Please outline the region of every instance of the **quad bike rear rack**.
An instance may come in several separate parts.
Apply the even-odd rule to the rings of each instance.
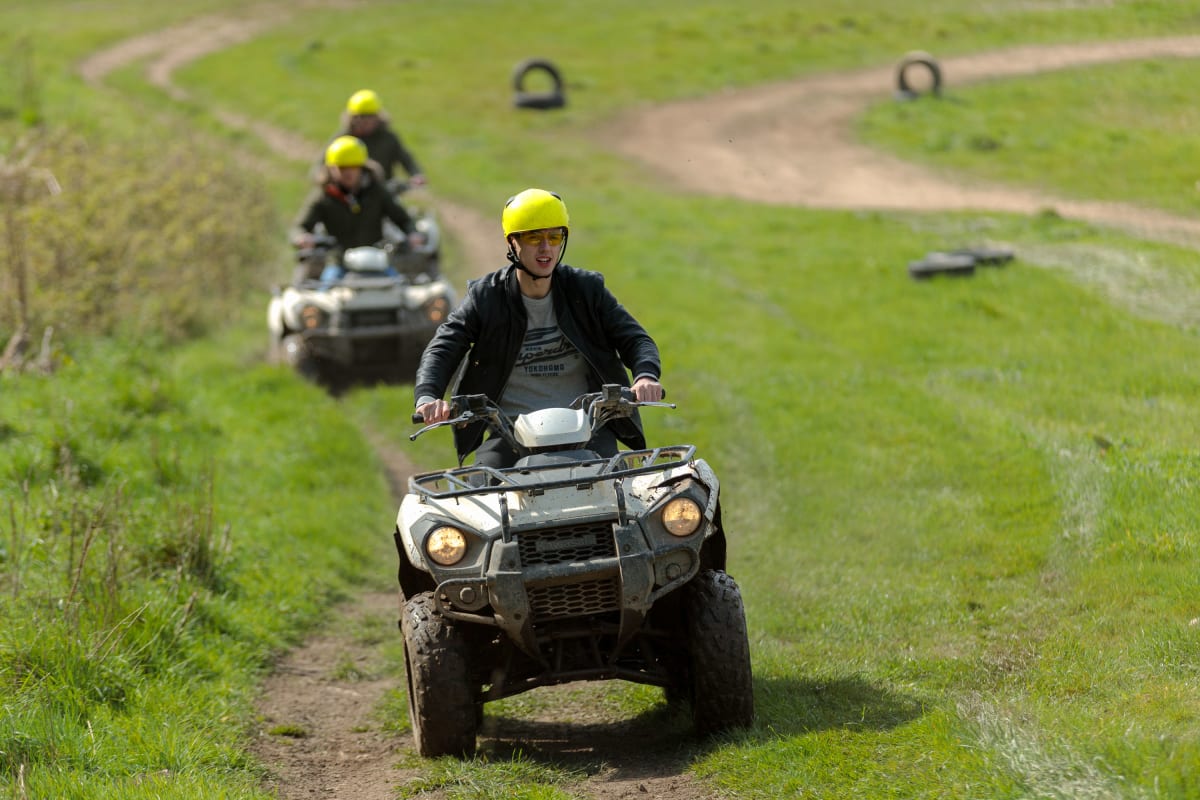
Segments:
[[[677,445],[648,449],[622,452],[606,460],[602,458],[580,461],[566,460],[549,464],[524,466],[501,469],[485,466],[470,466],[417,474],[409,478],[409,492],[420,497],[422,501],[433,499],[437,500],[493,493],[516,492],[538,495],[548,490],[569,487],[584,489],[602,481],[619,479],[686,466],[694,459],[695,445]],[[568,477],[550,480],[543,480],[545,473],[565,471],[572,473]],[[578,467],[592,466],[603,463],[599,471],[577,474]]]

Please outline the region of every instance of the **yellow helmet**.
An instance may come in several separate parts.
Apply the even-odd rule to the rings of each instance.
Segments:
[[[569,229],[569,215],[564,202],[558,194],[541,189],[529,188],[515,195],[506,202],[502,217],[503,232],[506,238],[514,233],[525,231],[560,227]]]
[[[378,95],[373,90],[363,89],[354,93],[347,102],[346,111],[352,115],[375,115],[380,113],[382,105]]]
[[[325,157],[326,166],[347,167],[359,167],[364,166],[368,158],[368,152],[365,143],[353,136],[345,135],[336,138],[327,146]]]

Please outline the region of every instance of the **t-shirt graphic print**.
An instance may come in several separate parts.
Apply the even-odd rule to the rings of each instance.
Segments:
[[[587,374],[584,359],[558,326],[550,296],[537,299],[523,298],[529,318],[524,341],[501,400],[501,407],[510,415],[546,408],[567,406],[577,397],[587,391]]]

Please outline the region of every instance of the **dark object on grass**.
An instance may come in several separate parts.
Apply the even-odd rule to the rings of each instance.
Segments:
[[[911,77],[913,69],[926,71],[929,75],[927,92],[938,98],[941,92],[942,76],[941,68],[932,55],[923,51],[912,51],[904,56],[897,69],[897,85],[896,98],[900,100],[913,100],[922,94],[921,88],[914,88]]]
[[[1003,266],[1014,259],[1013,251],[1001,248],[977,247],[955,249],[949,253],[953,255],[966,255],[972,257],[977,265],[986,266]]]
[[[553,63],[545,59],[531,58],[518,63],[514,69],[513,83],[516,94],[514,98],[514,105],[519,108],[526,108],[544,110],[564,107],[566,103],[563,80],[561,74]],[[554,84],[550,91],[533,92],[524,89],[525,79],[530,72],[546,72]]]
[[[927,253],[924,259],[909,262],[908,269],[910,276],[916,279],[925,279],[938,274],[957,276],[973,276],[976,266],[1003,266],[1014,259],[1014,252],[1008,249],[979,246],[960,248],[946,252],[938,251]]]
[[[969,255],[940,252],[931,252],[923,259],[910,262],[908,266],[908,272],[913,279],[926,279],[941,274],[960,277],[974,275],[976,260],[973,256]]]

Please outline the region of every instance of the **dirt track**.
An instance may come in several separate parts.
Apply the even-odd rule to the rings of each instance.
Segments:
[[[1020,190],[959,184],[857,144],[850,135],[853,115],[892,90],[893,70],[889,67],[821,76],[638,111],[595,133],[600,140],[687,190],[811,207],[933,210],[972,209],[1030,213],[1053,206],[1063,215],[1122,228],[1148,237],[1191,244],[1200,243],[1200,223],[1158,211],[1117,204],[1074,202]],[[357,618],[393,631],[396,599],[388,593],[365,592],[328,630],[289,654],[266,684],[259,708],[264,720],[258,755],[271,767],[282,798],[394,798],[395,786],[416,773],[393,767],[412,742],[410,738],[382,733],[372,711],[395,682],[376,676],[377,646],[355,640],[343,622]],[[680,732],[658,720],[627,720],[593,710],[585,719],[554,716],[553,710],[535,719],[486,721],[484,734],[496,754],[520,747],[529,756],[571,766],[586,775],[573,790],[599,799],[694,800],[716,796],[687,773],[690,752],[679,747]],[[238,20],[210,16],[120,43],[80,62],[79,73],[96,85],[115,69],[145,60],[147,80],[179,100],[187,94],[172,82],[172,72],[192,60],[249,39],[290,17],[298,7],[347,6],[347,2],[311,0],[300,5],[256,5]],[[1200,57],[1200,36],[1015,50],[948,59],[941,65],[951,85],[1135,57]],[[462,242],[468,262],[484,272],[499,261],[498,224],[470,210],[437,201],[443,223]],[[221,109],[212,110],[226,125],[258,134],[276,153],[308,163],[321,145]],[[403,486],[410,468],[402,453],[381,449],[394,487]],[[300,739],[266,734],[274,724],[300,725],[306,735]]]
[[[1012,188],[956,182],[857,143],[851,131],[854,117],[872,103],[888,97],[896,82],[893,66],[846,73],[827,74],[643,110],[623,117],[599,133],[604,142],[687,190],[783,204],[825,208],[919,210],[983,210],[1031,214],[1052,207],[1064,216],[1127,230],[1141,236],[1192,245],[1200,243],[1200,221],[1127,204],[1075,201]],[[1200,36],[1045,47],[1025,47],[945,59],[939,62],[949,86],[1121,60],[1174,57],[1200,58]]]

